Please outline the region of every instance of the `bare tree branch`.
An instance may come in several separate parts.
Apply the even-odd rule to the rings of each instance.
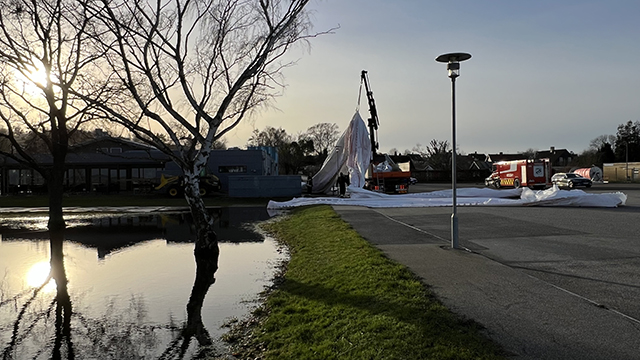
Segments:
[[[187,190],[185,195],[198,225],[198,239],[209,238],[210,245],[215,243],[212,226],[199,193],[198,176],[205,169],[212,146],[224,135],[234,128],[250,113],[264,106],[277,95],[273,89],[282,87],[282,70],[293,63],[285,63],[281,59],[293,44],[304,41],[319,34],[310,34],[311,25],[305,10],[308,0],[100,0],[85,3],[90,17],[100,18],[100,25],[94,39],[98,52],[105,53],[105,60],[113,74],[101,90],[83,98],[141,139],[172,157],[182,169]],[[129,102],[116,89],[126,89]]]

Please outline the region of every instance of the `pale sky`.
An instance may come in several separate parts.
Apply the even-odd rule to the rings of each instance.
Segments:
[[[456,80],[457,140],[459,150],[464,153],[511,153],[530,149],[545,150],[552,146],[579,153],[588,148],[591,139],[604,134],[615,134],[619,124],[640,119],[640,2],[616,0],[599,1],[577,0],[482,0],[435,1],[418,0],[312,0],[314,30],[321,31],[340,26],[335,33],[312,39],[310,52],[302,48],[294,49],[290,54],[299,64],[284,71],[287,87],[283,96],[276,99],[276,109],[264,111],[242,124],[226,138],[229,146],[245,146],[253,128],[261,130],[267,126],[282,127],[290,134],[298,133],[319,122],[337,123],[342,133],[356,110],[361,71],[367,69],[381,124],[378,133],[381,151],[410,149],[419,143],[425,146],[432,139],[451,141],[451,81],[447,76],[446,65],[434,60],[439,54],[454,52],[472,53],[472,59],[461,63],[460,77]],[[369,116],[364,88],[359,110],[365,121]]]

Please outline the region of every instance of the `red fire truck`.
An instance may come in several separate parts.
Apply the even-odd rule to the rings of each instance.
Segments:
[[[493,171],[491,175],[485,179],[485,185],[497,188],[506,187],[511,187],[520,188],[522,185],[530,188],[544,188],[551,186],[550,177],[550,165],[548,159],[540,159],[538,160],[518,160],[497,162],[493,164]]]

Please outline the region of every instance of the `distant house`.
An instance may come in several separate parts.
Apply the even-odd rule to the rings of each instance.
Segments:
[[[495,163],[499,162],[506,161],[520,160],[526,157],[525,155],[520,153],[518,154],[505,154],[502,152],[494,154],[488,154],[486,155],[486,159],[485,161],[489,163]]]
[[[557,149],[554,147],[550,147],[550,149],[535,152],[532,158],[539,159],[548,159],[551,164],[552,168],[555,172],[568,171],[568,166],[576,155],[565,149]],[[490,163],[505,161],[510,161],[524,159],[528,157],[527,155],[521,153],[517,154],[505,154],[501,152],[496,154],[486,154],[486,161]]]
[[[156,172],[164,167],[170,160],[167,156],[158,152],[147,145],[138,143],[125,139],[110,137],[102,137],[70,147],[65,161],[67,169],[65,175],[64,186],[67,191],[78,192],[115,192],[129,190],[150,182],[156,177]],[[41,193],[46,192],[44,180],[39,173],[10,158],[0,157],[0,190],[1,194],[16,193]],[[52,157],[48,154],[34,154],[35,160],[44,167],[52,165]]]
[[[545,158],[549,160],[553,168],[562,171],[568,171],[567,167],[568,167],[572,160],[576,155],[572,153],[565,149],[555,149],[555,147],[550,147],[550,150],[537,152],[537,158],[543,159]]]
[[[426,158],[419,154],[410,154],[405,156],[409,162],[412,177],[416,178],[419,182],[438,181],[442,180],[446,180],[446,171],[439,169],[438,170],[433,167]]]
[[[169,156],[148,145],[125,139],[107,136],[101,137],[70,147],[66,160],[66,169],[64,185],[67,192],[94,192],[109,193],[125,191],[142,192],[151,191],[158,184],[161,175],[181,175],[181,169]],[[233,196],[280,196],[299,195],[301,188],[300,176],[282,177],[278,175],[277,157],[271,156],[278,153],[275,148],[258,147],[247,150],[236,149],[212,151],[207,166],[207,172],[220,178],[223,192],[230,192],[230,184],[235,183],[232,188]],[[46,192],[44,180],[37,172],[10,158],[0,156],[0,194],[17,194],[42,193]],[[45,166],[52,165],[52,158],[49,154],[33,155],[39,164]]]
[[[406,156],[409,158],[411,172],[422,172],[431,171],[435,169],[431,166],[431,165],[426,158],[419,154],[410,154]]]
[[[485,159],[485,155],[476,153],[467,155],[458,155],[456,159],[457,176],[459,181],[477,181],[482,180],[490,174],[491,165],[486,163]],[[451,172],[450,168],[446,169],[441,168],[437,169],[432,166],[426,158],[419,154],[410,154],[403,157],[408,159],[410,163],[410,168],[412,175],[420,182],[438,182],[451,180]]]

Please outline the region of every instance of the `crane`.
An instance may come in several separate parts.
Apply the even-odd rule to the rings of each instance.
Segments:
[[[371,91],[368,76],[367,70],[362,70],[361,75],[361,81],[364,82],[369,108],[370,116],[371,116],[368,120],[368,124],[371,144],[371,148],[372,154],[375,158],[379,145],[377,141],[377,132],[379,123],[375,101],[373,97],[373,92]]]
[[[375,191],[382,191],[388,193],[408,193],[409,181],[411,175],[410,171],[402,171],[398,165],[386,154],[377,154],[379,147],[377,133],[379,125],[377,110],[369,82],[368,74],[366,70],[362,70],[361,75],[361,87],[364,82],[369,107],[370,117],[368,120],[368,125],[371,144],[371,149],[372,155],[368,173],[369,177],[365,181],[365,188]],[[380,171],[375,168],[380,162],[385,162],[391,166],[391,171]]]

